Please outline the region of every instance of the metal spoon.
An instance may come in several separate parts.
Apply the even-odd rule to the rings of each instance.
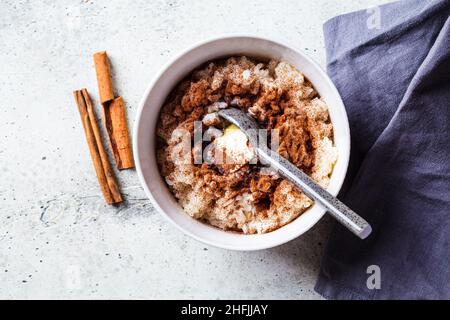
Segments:
[[[309,197],[313,199],[326,208],[332,216],[348,229],[360,238],[364,239],[371,233],[372,229],[368,222],[349,208],[339,200],[320,186],[307,175],[290,162],[275,152],[266,147],[266,141],[262,141],[262,143],[258,143],[259,135],[258,131],[259,127],[256,121],[245,112],[239,109],[233,108],[219,110],[218,115],[240,128],[248,137],[250,142],[260,158],[262,162],[268,163],[275,168],[288,180],[301,190]]]

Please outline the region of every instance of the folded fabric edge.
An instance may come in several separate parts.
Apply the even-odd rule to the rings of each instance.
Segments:
[[[385,29],[373,34],[369,38],[362,40],[354,47],[350,47],[337,54],[335,51],[335,37],[332,37],[341,21],[354,20],[359,16],[371,8],[377,7],[381,9],[392,8],[400,5],[402,1],[396,1],[378,6],[374,6],[364,9],[336,16],[329,19],[322,26],[326,47],[326,57],[327,65],[332,63],[351,53],[357,48],[373,45],[379,42],[387,42],[398,37],[402,34],[423,23],[435,13],[444,10],[449,10],[449,2],[445,1],[437,1],[422,9],[422,11],[415,12],[415,14],[408,18],[408,22],[401,20]]]
[[[362,295],[347,287],[341,284],[338,285],[339,288],[337,289],[333,286],[329,284],[325,277],[320,270],[320,274],[316,283],[314,290],[316,292],[326,299],[329,300],[369,300],[373,299],[373,297]]]
[[[406,89],[401,100],[397,109],[383,131],[380,133],[379,137],[375,140],[370,148],[367,153],[370,153],[372,149],[376,146],[378,141],[382,139],[394,124],[398,116],[398,114],[402,112],[404,107],[407,102],[407,98],[411,96],[413,91],[417,90],[418,80],[426,74],[426,69],[429,67],[428,64],[436,54],[436,48],[444,42],[448,33],[448,29],[450,28],[450,16],[438,34],[430,48],[429,52],[421,62],[419,67],[414,74],[414,75]],[[360,170],[364,165],[364,161],[361,165]],[[357,177],[359,174],[359,169],[356,175]]]

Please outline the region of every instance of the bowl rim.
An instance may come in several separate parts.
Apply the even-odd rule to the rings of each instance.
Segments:
[[[160,206],[158,202],[154,197],[148,186],[144,177],[139,159],[138,135],[141,122],[141,117],[148,97],[156,83],[160,80],[161,76],[177,61],[185,55],[198,47],[222,40],[237,38],[247,38],[271,42],[291,50],[300,55],[312,65],[321,75],[337,99],[336,102],[342,106],[345,115],[341,124],[348,137],[345,142],[348,151],[344,154],[339,154],[340,160],[343,164],[344,173],[342,177],[335,186],[335,192],[329,192],[336,195],[341,188],[347,174],[351,149],[351,140],[349,124],[345,106],[339,93],[335,85],[322,67],[311,57],[300,49],[281,40],[273,37],[267,37],[251,34],[234,33],[214,36],[194,43],[186,47],[170,57],[159,69],[153,77],[142,96],[139,103],[135,118],[132,136],[133,154],[135,161],[136,170],[140,183],[155,209],[167,220],[179,230],[183,233],[202,243],[223,249],[239,251],[251,251],[267,249],[284,244],[300,236],[308,231],[322,219],[326,212],[326,210],[316,216],[318,217],[300,234],[293,233],[279,241],[268,241],[264,244],[243,247],[229,246],[212,242],[197,235],[184,228],[173,220]],[[220,231],[227,232],[225,230]]]

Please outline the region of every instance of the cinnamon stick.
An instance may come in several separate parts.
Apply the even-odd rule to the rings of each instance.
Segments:
[[[102,51],[94,54],[93,56],[97,79],[100,101],[102,104],[114,99],[113,87],[111,78],[110,71],[109,63],[106,51]]]
[[[135,166],[133,157],[126,116],[126,111],[124,102],[121,96],[115,98],[114,96],[111,78],[109,68],[109,64],[106,51],[102,51],[94,54],[94,61],[97,77],[98,86],[100,98],[103,107],[104,121],[113,155],[119,170],[133,168]]]
[[[106,130],[107,130],[112,151],[118,168],[123,169],[133,168],[135,166],[130,142],[124,103],[123,98],[119,96],[113,100],[103,105],[104,109],[104,119]]]
[[[117,182],[108,159],[107,154],[102,143],[100,133],[90,98],[86,89],[73,91],[73,94],[78,108],[85,133],[91,157],[101,189],[106,202],[110,204],[122,202],[122,198],[118,187]]]

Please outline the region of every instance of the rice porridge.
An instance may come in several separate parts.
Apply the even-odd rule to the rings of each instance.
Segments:
[[[238,128],[221,119],[217,114],[217,110],[230,107],[241,108],[257,120],[261,127],[267,129],[269,134],[277,132],[277,152],[306,173],[323,187],[327,187],[337,156],[337,151],[333,142],[333,129],[328,112],[328,107],[302,73],[286,62],[273,60],[261,61],[243,56],[212,61],[195,70],[176,86],[167,99],[161,111],[157,129],[158,142],[156,152],[160,171],[172,193],[187,214],[194,218],[219,228],[249,234],[270,232],[285,225],[303,213],[312,205],[313,201],[271,169],[260,163],[246,137]],[[202,130],[203,142],[191,145],[196,128]],[[188,133],[188,144],[192,146],[188,153],[181,154],[182,146],[186,144],[186,133]],[[233,161],[217,161],[224,157]],[[204,161],[194,161],[200,156]]]

